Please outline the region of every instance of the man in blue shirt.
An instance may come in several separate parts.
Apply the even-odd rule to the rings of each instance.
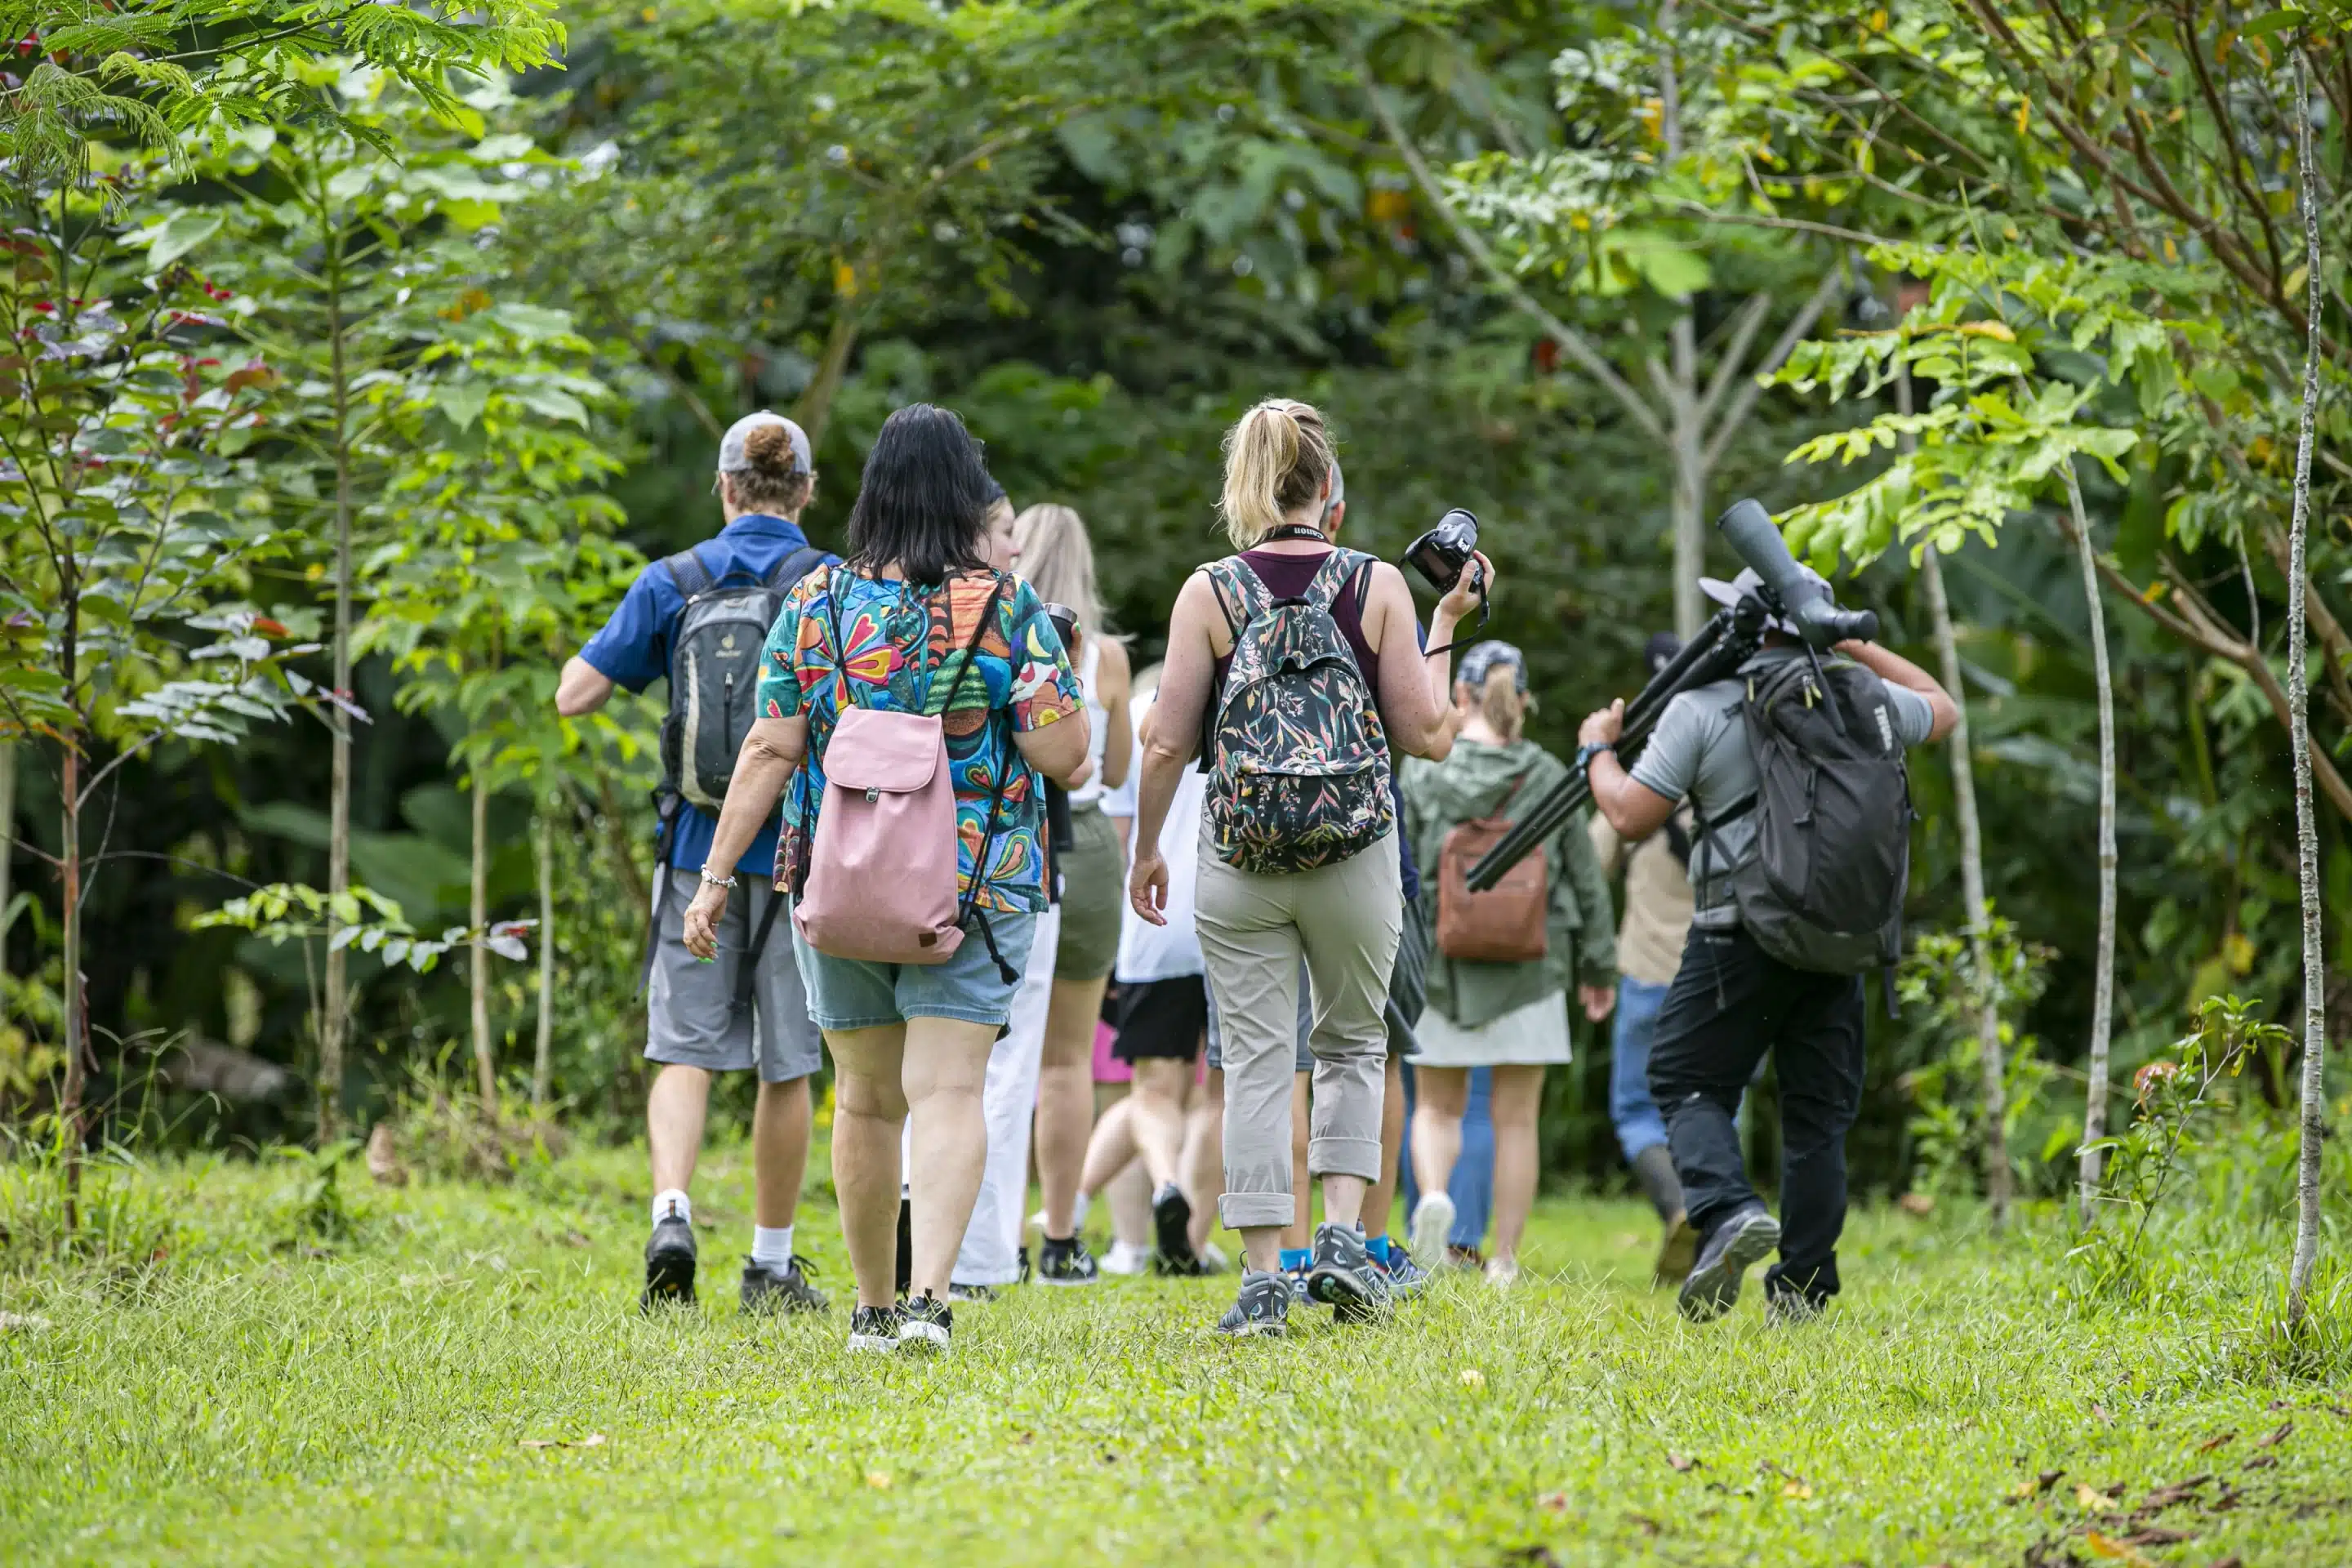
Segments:
[[[810,1287],[793,1247],[794,1220],[812,1130],[811,1078],[821,1067],[821,1036],[811,1022],[788,931],[771,930],[778,824],[772,820],[732,870],[746,887],[746,898],[730,901],[715,962],[698,963],[683,945],[683,920],[713,845],[717,814],[674,795],[679,780],[667,780],[647,982],[648,1036],[645,1057],[660,1066],[648,1097],[648,1139],[655,1197],[643,1302],[695,1300],[696,1253],[688,1190],[698,1158],[712,1072],[757,1068],[761,1080],[753,1122],[756,1195],[752,1252],[740,1283],[746,1310],[824,1310],[825,1300]],[[760,586],[782,571],[796,577],[836,558],[811,549],[796,521],[813,497],[814,479],[808,437],[793,422],[764,411],[739,420],[721,439],[716,487],[726,525],[684,556],[647,566],[605,625],[563,668],[555,702],[560,714],[575,718],[601,708],[616,686],[634,691],[669,676],[689,595]]]

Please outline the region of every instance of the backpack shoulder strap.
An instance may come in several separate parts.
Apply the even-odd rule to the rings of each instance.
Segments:
[[[813,545],[805,545],[786,555],[762,580],[762,586],[772,591],[788,592],[822,563],[826,552]]]
[[[689,601],[710,589],[716,582],[700,558],[697,549],[690,548],[665,558],[664,564],[682,595]]]
[[[1328,609],[1335,605],[1342,592],[1355,590],[1360,605],[1369,590],[1370,572],[1375,559],[1362,552],[1335,547],[1324,559],[1302,596]]]
[[[1239,556],[1229,556],[1205,564],[1197,570],[1207,576],[1228,626],[1229,635],[1237,639],[1243,627],[1270,602],[1270,595],[1262,579]]]

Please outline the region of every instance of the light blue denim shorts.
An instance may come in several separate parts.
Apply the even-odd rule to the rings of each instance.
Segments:
[[[896,1025],[916,1017],[944,1018],[1000,1027],[1005,1025],[1034,942],[1038,917],[1033,913],[990,915],[987,920],[998,950],[1017,978],[1005,983],[974,920],[950,960],[936,965],[894,964],[834,957],[814,950],[793,924],[793,947],[812,1019],[822,1031],[841,1031]]]

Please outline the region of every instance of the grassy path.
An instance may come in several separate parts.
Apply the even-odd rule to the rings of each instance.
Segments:
[[[0,1310],[45,1321],[0,1331],[0,1563],[238,1563],[1391,1562],[1419,1563],[2331,1563],[2352,1558],[2352,1394],[2242,1373],[2230,1327],[2269,1284],[2256,1264],[2204,1261],[2201,1291],[2170,1316],[2083,1315],[2059,1302],[2048,1241],[1997,1247],[1960,1228],[1874,1214],[1849,1232],[1847,1299],[1830,1321],[1796,1331],[1767,1329],[1752,1298],[1725,1324],[1693,1330],[1642,1286],[1646,1215],[1628,1202],[1551,1201],[1541,1210],[1529,1263],[1548,1282],[1505,1295],[1454,1278],[1381,1329],[1339,1331],[1318,1311],[1286,1343],[1223,1344],[1204,1331],[1232,1282],[1112,1281],[1089,1291],[1026,1290],[960,1314],[954,1357],[931,1363],[845,1358],[846,1269],[829,1208],[803,1221],[837,1305],[822,1322],[740,1319],[730,1291],[747,1231],[748,1169],[740,1154],[715,1154],[705,1172],[705,1311],[647,1322],[632,1306],[642,1179],[631,1154],[581,1154],[507,1190],[436,1184],[363,1195],[356,1237],[323,1257],[268,1244],[289,1225],[284,1173],[236,1167],[163,1174],[189,1234],[178,1266],[142,1290],[0,1276]],[[2157,1489],[2210,1476],[2172,1503]]]

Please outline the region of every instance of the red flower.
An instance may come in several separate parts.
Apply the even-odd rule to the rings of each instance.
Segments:
[[[274,618],[257,616],[251,624],[251,629],[271,637],[284,637],[290,635],[285,626]]]

